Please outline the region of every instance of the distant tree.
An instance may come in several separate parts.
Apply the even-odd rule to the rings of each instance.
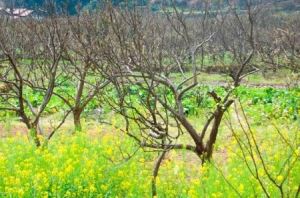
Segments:
[[[63,13],[67,13],[73,15],[77,14],[78,10],[78,8],[82,8],[87,5],[90,1],[91,0],[62,0],[64,1],[58,0],[45,0],[47,1],[41,0],[6,0],[6,3],[8,7],[22,8],[26,8],[36,10],[40,10],[47,11],[49,8],[49,4],[53,4],[53,6],[57,9],[55,13],[61,12]]]
[[[259,44],[258,47],[260,54],[261,62],[268,66],[264,69],[271,69],[275,72],[280,70],[278,69],[288,69],[294,73],[300,73],[300,43],[299,24],[300,17],[299,13],[290,14],[287,16],[274,14],[273,15],[271,11],[268,16],[261,19],[262,23],[260,27],[257,38]]]

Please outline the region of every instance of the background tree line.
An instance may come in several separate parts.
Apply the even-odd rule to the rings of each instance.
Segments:
[[[47,1],[39,0],[2,0],[0,5],[7,7],[24,8],[35,10],[45,10],[49,3],[53,4],[62,11],[69,14],[73,15],[77,13],[81,10],[87,10],[92,11],[98,8],[98,9],[104,6],[108,2],[104,0],[64,0],[66,1],[54,0]],[[126,7],[142,6],[143,7],[150,7],[152,11],[159,11],[163,6],[167,6],[171,7],[174,5],[179,8],[184,9],[188,9],[192,8],[201,10],[208,5],[215,8],[213,9],[218,9],[220,5],[220,1],[211,1],[213,0],[206,1],[192,1],[184,0],[166,1],[156,0],[152,1],[146,0],[111,0],[111,4],[115,6]],[[298,1],[292,0],[260,0],[255,3],[268,3],[274,6],[274,9],[286,11],[299,11],[300,5]],[[222,1],[222,7],[225,8],[233,4],[244,11],[247,7],[247,0],[233,0],[231,1]]]

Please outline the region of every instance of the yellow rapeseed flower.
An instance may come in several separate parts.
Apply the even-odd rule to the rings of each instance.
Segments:
[[[108,190],[108,186],[104,184],[103,184],[100,186],[101,190],[106,191]]]
[[[282,175],[278,175],[277,178],[276,178],[279,183],[281,183],[283,181],[284,177]]]
[[[245,192],[244,191],[244,185],[242,184],[240,184],[238,188],[238,191],[241,193]]]

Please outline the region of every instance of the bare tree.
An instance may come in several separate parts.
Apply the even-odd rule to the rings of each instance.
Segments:
[[[53,95],[53,92],[56,86],[56,80],[60,73],[59,66],[63,63],[62,56],[64,52],[66,43],[68,39],[68,34],[64,29],[59,26],[59,18],[53,17],[40,21],[35,21],[34,19],[18,20],[9,19],[5,18],[1,18],[1,23],[2,27],[0,31],[0,48],[6,59],[2,61],[3,73],[1,77],[1,82],[12,89],[7,92],[2,92],[1,97],[6,106],[1,108],[1,110],[15,111],[21,120],[27,127],[30,131],[36,146],[42,145],[38,136],[38,131],[43,131],[39,125],[41,118],[47,107]],[[37,104],[33,104],[28,97],[28,93],[42,93],[42,100],[37,102]],[[66,119],[68,111],[59,125],[51,131],[47,138],[49,140]]]
[[[70,17],[68,20],[68,24],[70,35],[70,40],[67,45],[67,49],[64,58],[69,63],[63,68],[64,72],[64,77],[70,87],[75,87],[74,94],[73,96],[62,88],[58,88],[55,95],[62,99],[65,103],[72,111],[74,120],[75,130],[80,131],[82,130],[81,121],[81,115],[85,108],[95,97],[100,95],[101,90],[108,85],[108,81],[101,77],[100,73],[98,71],[99,68],[103,69],[105,66],[103,59],[98,52],[102,50],[102,40],[104,40],[106,35],[105,28],[101,22],[101,15],[93,15],[83,14],[76,17]]]
[[[232,78],[235,87],[239,86],[243,78],[260,70],[259,66],[254,58],[257,54],[257,47],[258,43],[257,36],[258,32],[257,27],[258,20],[261,14],[265,7],[260,4],[252,4],[251,1],[247,1],[246,6],[247,9],[245,13],[239,13],[235,7],[231,7],[231,8],[227,16],[218,17],[223,20],[226,17],[225,21],[221,21],[219,22],[221,29],[218,33],[216,44],[219,44],[219,49],[227,54],[227,60],[219,61],[222,65],[223,69],[220,70]]]
[[[269,67],[265,67],[265,69],[271,68],[275,72],[281,69],[288,69],[294,73],[299,73],[299,42],[299,13],[290,14],[289,16],[279,16],[270,12],[266,12],[265,16],[261,17],[259,26],[260,30],[257,35],[257,39],[259,44],[258,46],[260,57],[260,61]]]
[[[229,18],[209,19],[217,25],[207,30],[207,36],[187,39],[191,26],[186,18],[193,16],[176,13],[154,14],[136,8],[132,10],[120,10],[116,8],[108,7],[106,11],[106,19],[110,25],[109,32],[110,36],[106,43],[107,47],[104,53],[110,68],[105,74],[115,87],[115,93],[106,96],[107,103],[117,112],[122,115],[126,126],[124,130],[128,135],[136,140],[142,148],[163,151],[154,168],[153,195],[156,196],[155,179],[166,151],[173,149],[180,149],[192,151],[204,162],[211,159],[223,116],[233,102],[231,95],[244,77],[254,72],[251,61],[255,53],[254,29],[257,20],[256,15],[259,9],[248,4],[247,14],[240,15],[232,8]],[[226,43],[225,50],[232,54],[232,65],[228,65],[233,82],[225,87],[225,94],[221,95],[212,89],[208,94],[216,104],[208,113],[202,129],[196,128],[196,124],[191,121],[185,111],[185,104],[188,94],[198,89],[200,73],[196,61],[198,50],[212,43],[214,36],[219,34],[219,27],[226,33],[225,37],[221,37]],[[179,62],[181,67],[191,65],[192,69],[192,73],[184,72],[181,68],[179,74],[174,73],[178,67],[178,60],[188,60]],[[181,138],[189,137],[191,142],[187,144]],[[192,60],[190,65],[189,59],[190,55]],[[199,28],[204,28],[202,23]],[[234,43],[230,43],[234,37]],[[173,55],[176,50],[176,56]]]

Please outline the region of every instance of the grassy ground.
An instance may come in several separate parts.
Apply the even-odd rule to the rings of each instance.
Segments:
[[[242,84],[248,86],[246,85],[250,86],[275,87],[284,88],[294,83],[295,84],[299,83],[299,80],[296,75],[292,75],[292,74],[286,71],[282,71],[275,73],[271,71],[270,71],[264,75],[260,72],[250,75],[243,80]],[[207,85],[214,84],[231,82],[232,80],[228,75],[216,74],[201,73],[198,77],[199,82]],[[182,77],[180,73],[178,73],[173,76],[179,80],[180,81]],[[186,73],[188,74],[184,74],[187,76],[191,75],[191,73]]]
[[[279,185],[285,196],[296,197],[300,184],[300,137],[299,106],[300,91],[296,88],[292,89],[260,88],[241,87],[236,94],[240,98],[252,128],[249,128],[239,106],[236,114],[233,107],[227,114],[221,126],[212,161],[203,165],[195,154],[185,151],[172,151],[168,153],[162,164],[157,183],[159,197],[265,197],[264,190],[272,197],[281,197]],[[25,128],[18,120],[10,114],[1,114],[0,137],[0,197],[125,197],[151,197],[151,189],[152,169],[157,157],[157,152],[139,149],[132,139],[113,126],[119,126],[123,124],[118,116],[111,113],[104,116],[105,121],[111,122],[113,127],[92,120],[88,113],[83,120],[83,132],[74,136],[71,116],[45,148],[37,149],[28,137]],[[204,94],[202,103],[196,107],[193,93],[186,100],[186,107],[189,111],[189,118],[197,129],[201,129],[205,120],[206,113],[211,104]],[[59,116],[55,113],[43,118],[42,124],[47,127],[51,127],[51,123]],[[202,75],[201,78],[210,81],[222,80],[222,76],[210,76]],[[185,144],[191,142],[190,137],[184,136],[178,141]],[[257,80],[261,83],[259,75],[250,82]]]
[[[131,154],[135,152],[137,148],[133,141],[116,129],[102,125],[90,123],[85,123],[85,133],[73,135],[65,128],[53,139],[47,148],[37,150],[24,134],[3,138],[0,141],[0,197],[141,197],[151,197],[151,189],[152,167],[157,155],[152,152],[144,152],[140,150],[131,158]],[[248,153],[243,160],[242,151],[233,135],[224,122],[217,143],[213,161],[202,166],[199,159],[193,154],[183,151],[175,151],[169,152],[162,165],[158,180],[159,197],[252,197],[256,195],[262,197],[263,192],[258,182],[250,173],[246,165],[246,161],[251,164],[250,156]],[[281,172],[284,161],[292,151],[280,139],[275,128],[270,125],[256,125],[253,129],[256,138],[263,153],[264,159],[272,176],[279,184],[286,178],[285,171]],[[283,184],[284,193],[292,197],[296,194],[300,181],[300,166],[299,160],[293,166],[287,178]],[[296,135],[299,131],[299,125],[293,121],[287,125],[283,123],[277,123],[285,138],[294,146],[299,146],[300,138]],[[279,190],[269,180],[256,153],[259,176],[266,186],[271,197],[279,197]],[[245,138],[240,127],[235,123],[236,133],[240,138]],[[300,148],[296,149],[290,160],[299,159]]]

